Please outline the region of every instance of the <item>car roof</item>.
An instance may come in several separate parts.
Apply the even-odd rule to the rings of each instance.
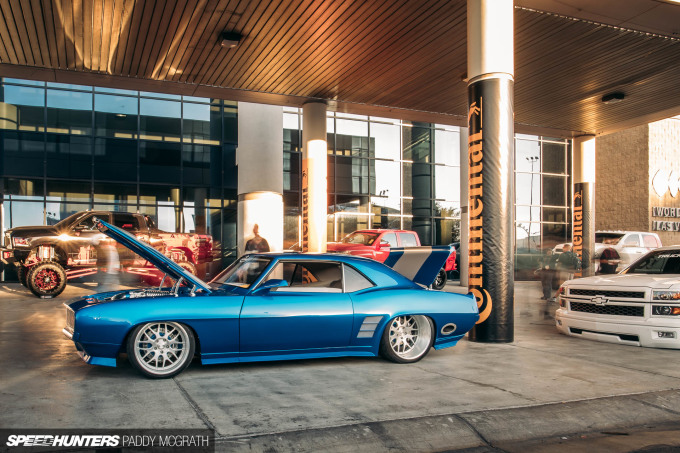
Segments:
[[[393,229],[360,229],[362,230],[357,230],[352,233],[361,233],[365,232],[372,233],[393,232],[414,233],[414,232],[409,230]]]

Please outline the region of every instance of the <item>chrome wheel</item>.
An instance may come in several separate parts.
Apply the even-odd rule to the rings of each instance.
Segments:
[[[133,364],[139,368],[142,372],[152,377],[169,377],[180,372],[188,365],[192,358],[194,349],[193,342],[193,336],[184,325],[173,322],[154,322],[137,327],[132,335],[131,340],[128,344],[128,353],[131,357]]]
[[[393,319],[388,327],[388,333],[387,338],[389,347],[392,353],[403,361],[414,361],[419,359],[427,353],[431,345],[433,339],[431,322],[427,317],[420,315],[408,315],[397,317]]]

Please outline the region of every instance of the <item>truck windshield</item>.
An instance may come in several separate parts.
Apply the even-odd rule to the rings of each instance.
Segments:
[[[59,228],[62,227],[66,227],[70,225],[76,221],[78,219],[83,216],[87,214],[89,214],[89,212],[77,212],[56,223],[55,226]]]
[[[680,274],[680,249],[676,250],[655,251],[647,255],[628,268],[625,272],[627,274]]]
[[[379,235],[379,233],[365,232],[354,232],[344,237],[341,243],[352,244],[357,244],[368,245],[368,246],[372,245]]]
[[[595,243],[601,243],[611,245],[616,245],[620,241],[624,234],[616,233],[595,233]]]
[[[214,278],[210,283],[214,285],[231,285],[246,288],[250,287],[267,267],[271,261],[271,258],[263,256],[245,255],[228,267]]]

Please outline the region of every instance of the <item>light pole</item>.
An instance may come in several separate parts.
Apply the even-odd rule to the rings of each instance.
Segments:
[[[539,160],[539,156],[528,156],[524,158],[530,162],[531,168],[530,192],[530,208],[529,217],[530,221],[529,228],[529,245],[532,241],[531,236],[532,221],[533,203],[533,191],[534,169],[534,164]]]

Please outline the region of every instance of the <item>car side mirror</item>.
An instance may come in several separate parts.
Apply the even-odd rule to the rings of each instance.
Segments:
[[[261,285],[258,289],[258,291],[262,291],[269,290],[280,287],[285,287],[289,286],[287,281],[282,279],[270,279]]]
[[[384,240],[381,240],[379,244],[378,243],[379,248],[385,248],[390,247],[390,243]]]

